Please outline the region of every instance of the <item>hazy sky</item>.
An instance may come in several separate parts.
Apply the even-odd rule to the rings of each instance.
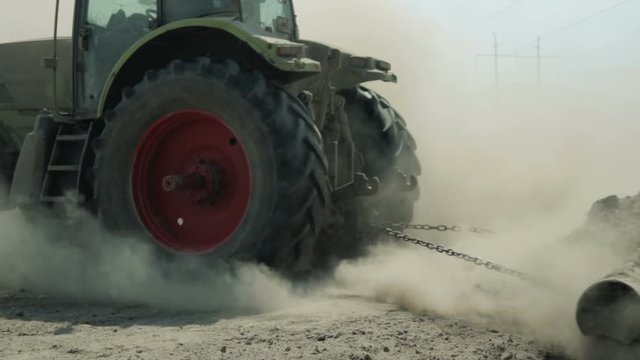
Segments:
[[[462,42],[470,54],[492,53],[494,46],[493,33],[498,36],[500,53],[508,54],[535,55],[536,36],[542,35],[542,54],[559,57],[544,63],[546,70],[558,75],[574,72],[618,69],[635,65],[640,59],[640,49],[635,45],[640,34],[640,22],[636,21],[640,10],[640,1],[634,0],[498,0],[396,0],[392,2],[376,0],[352,0],[348,1],[330,0],[297,0],[297,8],[303,33],[315,33],[322,27],[339,28],[344,38],[367,34],[366,29],[349,28],[349,19],[354,18],[361,23],[369,22],[366,27],[376,26],[376,18],[383,16],[381,9],[394,11],[403,14],[405,20],[428,23],[432,26],[446,27],[449,35],[458,37],[449,44],[442,44],[441,48],[454,47]],[[50,36],[52,29],[53,0],[0,0],[3,9],[12,9],[0,15],[0,42],[38,38]],[[62,0],[61,34],[68,34],[70,29],[73,0]],[[530,60],[508,60],[503,60],[505,75],[514,68],[517,70],[535,66]],[[555,34],[558,31],[622,2],[622,5],[580,24]],[[491,58],[479,58],[476,64],[481,68],[492,68]],[[322,9],[323,18],[312,16],[318,9]],[[327,9],[332,9],[332,16],[326,19]],[[393,28],[387,28],[387,33],[393,32]]]
[[[637,98],[637,85],[640,81],[640,49],[635,45],[640,35],[639,13],[640,1],[629,1],[598,16],[593,15],[617,4],[620,0],[453,0],[339,1],[298,0],[297,7],[303,36],[322,40],[360,52],[379,56],[391,61],[400,79],[399,85],[370,85],[386,94],[406,117],[419,142],[420,152],[426,173],[423,179],[426,218],[456,221],[484,221],[494,217],[517,218],[562,212],[580,217],[595,199],[612,194],[625,195],[636,194],[640,188],[640,121],[640,103]],[[494,65],[492,59],[475,56],[493,50],[494,34],[498,37],[500,54],[535,55],[535,37],[542,35],[542,53],[558,58],[542,62],[543,83],[539,93],[536,84],[536,61],[501,59],[499,94],[494,89]],[[508,10],[493,16],[509,6]]]
[[[637,85],[640,81],[640,48],[636,45],[640,34],[640,0],[448,0],[297,0],[296,5],[302,35],[391,61],[400,79],[399,85],[371,85],[386,94],[405,116],[419,141],[426,174],[424,192],[433,200],[427,210],[443,218],[465,214],[472,220],[484,216],[489,203],[503,216],[514,214],[513,208],[535,200],[538,210],[554,209],[572,201],[583,211],[593,199],[613,193],[624,195],[636,193],[640,187],[639,103],[637,99]],[[52,28],[53,0],[0,0],[0,6],[5,10],[0,17],[0,42],[48,36]],[[535,55],[535,37],[542,35],[542,54],[557,57],[543,62],[543,86],[539,93],[536,87],[536,64],[534,60],[500,59],[500,91],[495,93],[494,66],[491,58],[482,58],[475,55],[493,52],[494,33],[498,38],[500,54]],[[72,0],[61,0],[66,6],[63,16],[69,18]],[[443,211],[444,202],[451,209]],[[607,12],[593,16],[618,4]]]
[[[493,48],[493,32],[498,34],[501,47],[507,54],[517,49],[529,54],[535,54],[534,41],[538,35],[545,36],[621,2],[619,0],[396,0],[391,2],[396,11],[404,13],[411,18],[445,26],[470,41],[478,52],[490,52]],[[606,60],[607,56],[615,57],[619,64],[634,62],[639,54],[633,45],[640,30],[640,23],[636,20],[640,10],[640,1],[630,0],[620,6],[571,29],[543,40],[544,52],[551,55],[584,57],[595,56],[597,60]],[[5,9],[1,18],[0,41],[48,36],[52,27],[51,18],[54,0],[0,0],[0,5]],[[297,0],[297,9],[302,15],[315,8],[333,8],[337,13],[351,8],[350,2],[359,7],[359,12],[348,16],[373,20],[379,15],[375,13],[386,6],[387,1],[373,0],[329,1]],[[301,24],[304,31],[305,22],[317,22],[345,28],[348,24],[339,24],[328,19],[314,19],[307,16]],[[64,14],[69,14],[74,0],[62,0]],[[63,25],[70,23],[62,20]]]

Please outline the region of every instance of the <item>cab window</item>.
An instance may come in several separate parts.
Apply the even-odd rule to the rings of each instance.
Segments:
[[[238,14],[239,12],[237,0],[191,0],[187,1],[183,0],[164,0],[164,10],[163,19],[166,23],[191,18],[211,16],[221,16],[229,14]]]
[[[248,24],[259,30],[263,33],[278,37],[292,38],[295,30],[295,25],[293,15],[291,0],[243,0],[243,20]]]
[[[86,7],[85,22],[81,30],[79,43],[81,58],[84,63],[80,80],[78,98],[80,108],[89,109],[95,108],[101,92],[108,75],[124,52],[135,42],[155,27],[157,19],[157,0],[88,0]]]

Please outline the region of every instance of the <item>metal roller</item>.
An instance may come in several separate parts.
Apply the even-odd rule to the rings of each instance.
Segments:
[[[633,260],[628,261],[622,269],[614,272],[591,286],[582,294],[577,305],[576,318],[579,328],[583,335],[593,337],[603,337],[612,339],[625,344],[630,344],[640,340],[640,253]]]

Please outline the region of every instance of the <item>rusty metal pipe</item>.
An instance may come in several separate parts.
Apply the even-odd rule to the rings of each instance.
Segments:
[[[624,344],[629,344],[640,341],[640,262],[630,261],[622,270],[617,271],[589,287],[580,298],[577,305],[576,318],[579,328],[583,335],[593,337],[604,337],[612,339]]]

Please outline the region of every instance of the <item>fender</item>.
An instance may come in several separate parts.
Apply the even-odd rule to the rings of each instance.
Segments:
[[[102,116],[105,110],[107,98],[114,81],[127,62],[143,47],[161,36],[171,32],[191,28],[205,28],[222,31],[234,37],[246,45],[273,67],[283,72],[306,74],[312,75],[321,72],[321,64],[305,56],[306,49],[305,44],[293,42],[283,39],[253,34],[249,28],[243,23],[226,18],[202,18],[198,19],[189,19],[170,23],[157,28],[141,38],[130,47],[120,58],[111,71],[103,87],[98,105],[97,113],[98,117]]]

